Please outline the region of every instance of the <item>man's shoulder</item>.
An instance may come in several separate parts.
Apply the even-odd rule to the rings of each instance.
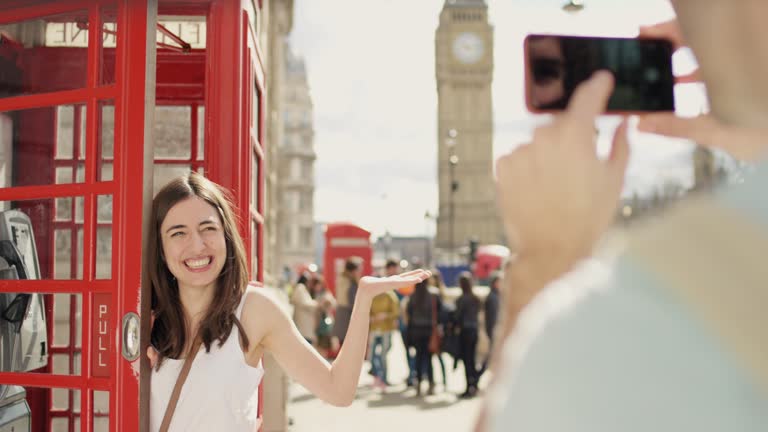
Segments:
[[[738,182],[717,190],[713,195],[713,199],[721,204],[729,207],[748,215],[753,220],[760,221],[764,224],[768,224],[768,200],[764,199],[765,191],[768,186],[768,161],[759,165],[746,168],[740,173]]]
[[[590,260],[542,291],[521,315],[513,335],[506,341],[497,384],[489,397],[494,425],[508,425],[490,429],[496,431],[513,424],[522,430],[633,430],[768,431],[768,401],[743,361],[750,357],[741,352],[737,343],[764,338],[764,326],[748,325],[765,321],[762,310],[767,275],[763,251],[768,242],[768,201],[760,198],[768,184],[766,171],[750,178],[746,184],[730,187],[708,196],[694,196],[653,221],[632,230],[613,261]],[[746,350],[761,344],[741,343]]]
[[[495,405],[496,418],[507,419],[524,430],[728,430],[714,427],[696,429],[712,421],[720,428],[728,424],[722,417],[737,424],[768,425],[768,421],[758,408],[765,409],[766,402],[735,362],[687,309],[653,280],[628,262],[620,260],[614,266],[592,263],[580,268],[581,274],[571,274],[546,289],[521,316],[515,333],[506,341],[498,384],[489,397]],[[702,409],[715,410],[706,415],[695,414]],[[557,417],[544,415],[547,410],[559,412]],[[736,428],[740,430],[762,430],[754,427]]]

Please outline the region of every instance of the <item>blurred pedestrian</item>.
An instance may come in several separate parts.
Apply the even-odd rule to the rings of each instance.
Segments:
[[[397,323],[400,313],[399,302],[394,293],[390,292],[378,296],[373,299],[370,312],[369,352],[372,370],[374,377],[374,385],[382,389],[390,385],[387,376],[387,356],[390,350],[392,342],[392,332],[396,329]]]
[[[317,338],[316,348],[321,355],[325,358],[330,358],[329,351],[331,348],[331,341],[334,322],[334,317],[336,306],[336,300],[327,288],[325,284],[325,279],[320,274],[313,274],[310,278],[308,287],[313,298],[318,304],[315,333]]]
[[[403,343],[408,370],[408,375],[405,382],[409,386],[414,386],[416,378],[415,357],[415,349],[410,345],[406,336],[407,332],[405,307],[413,290],[411,286],[404,289],[396,290],[395,295],[397,296],[400,307],[400,312],[398,318],[398,327],[397,329],[400,334],[401,339]],[[386,276],[397,274],[400,269],[399,263],[392,259],[387,259],[384,270]]]
[[[310,344],[314,346],[316,342],[316,336],[315,332],[318,303],[312,297],[307,287],[308,278],[306,274],[302,273],[294,286],[291,294],[290,301],[293,306],[293,318],[296,326],[301,334]]]
[[[416,379],[415,386],[417,395],[421,395],[421,384],[425,377],[429,383],[428,394],[434,394],[435,385],[431,360],[430,341],[434,332],[439,332],[438,323],[438,312],[441,307],[440,297],[429,292],[427,280],[416,284],[414,291],[407,303],[406,311],[407,319],[407,336],[410,344],[415,347],[416,353]]]
[[[456,322],[460,332],[459,354],[465,369],[466,389],[460,396],[463,398],[469,398],[473,397],[477,394],[479,375],[476,366],[476,351],[478,339],[478,332],[480,301],[473,291],[473,283],[471,274],[468,272],[462,272],[459,276],[459,283],[462,293],[456,302]]]
[[[489,292],[484,302],[484,318],[485,330],[489,343],[488,354],[482,365],[480,375],[484,373],[488,366],[494,350],[495,340],[495,331],[498,324],[500,301],[499,285],[501,280],[501,275],[497,272],[492,275],[489,282]]]
[[[336,297],[337,305],[333,335],[339,340],[339,345],[343,345],[344,340],[348,327],[358,288],[358,282],[362,274],[362,259],[358,257],[350,257],[346,259],[342,273],[336,278]]]
[[[448,384],[445,363],[442,356],[443,350],[443,343],[445,340],[445,330],[447,325],[453,321],[453,308],[448,307],[447,291],[441,275],[437,269],[432,269],[432,276],[429,280],[429,291],[433,294],[437,295],[440,299],[440,307],[438,310],[438,322],[441,332],[441,343],[439,349],[431,354],[437,359],[441,369],[441,373],[443,388],[447,389]]]

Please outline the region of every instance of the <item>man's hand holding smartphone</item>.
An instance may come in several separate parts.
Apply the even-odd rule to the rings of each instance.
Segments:
[[[613,221],[621,192],[629,154],[626,119],[615,133],[612,152],[606,160],[599,159],[595,150],[596,140],[595,121],[604,111],[614,87],[614,80],[610,73],[601,71],[577,87],[565,111],[549,124],[536,129],[531,143],[522,146],[497,161],[497,186],[499,206],[508,238],[518,251],[518,259],[537,269],[536,273],[554,278],[590,254],[595,243]]]
[[[577,86],[597,70],[610,70],[616,81],[615,88],[604,110],[604,114],[641,114],[638,131],[691,140],[701,145],[724,149],[743,161],[761,157],[762,147],[751,143],[759,142],[766,130],[728,126],[709,114],[691,118],[674,116],[674,84],[679,83],[692,83],[700,80],[698,71],[682,76],[675,77],[672,72],[672,53],[686,44],[676,20],[640,28],[640,37],[636,39],[562,36],[558,35],[529,35],[525,41],[526,86],[526,102],[530,111],[538,113],[550,113],[565,110]]]

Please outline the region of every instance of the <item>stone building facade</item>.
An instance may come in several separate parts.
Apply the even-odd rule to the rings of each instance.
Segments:
[[[312,116],[313,110],[305,63],[287,47],[285,57],[282,107],[283,123],[282,140],[278,145],[278,156],[279,198],[278,216],[281,226],[282,245],[279,264],[284,273],[294,276],[305,266],[314,262],[314,191],[315,187],[314,174],[314,164],[316,157],[313,141],[314,133]]]

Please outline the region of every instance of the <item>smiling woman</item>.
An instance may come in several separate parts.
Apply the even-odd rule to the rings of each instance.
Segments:
[[[228,337],[222,331],[231,329],[234,317],[227,316],[222,320],[217,319],[201,322],[202,305],[210,305],[214,311],[228,311],[232,313],[239,303],[242,288],[247,282],[244,248],[237,234],[234,216],[226,198],[213,183],[201,176],[193,174],[170,181],[158,194],[153,203],[153,223],[156,228],[150,232],[150,251],[144,256],[149,262],[147,268],[155,270],[152,274],[152,306],[155,317],[151,342],[161,355],[160,366],[164,357],[177,358],[181,356],[185,345],[194,336],[191,331],[194,324],[202,327],[201,338],[208,351],[214,339],[220,339],[223,343]],[[193,300],[196,309],[191,311],[192,321],[186,319],[182,306],[185,300]],[[223,281],[221,289],[216,289],[215,284],[221,273]]]
[[[333,364],[328,364],[301,335],[290,318],[263,290],[249,288],[246,257],[230,200],[220,187],[199,174],[192,172],[173,180],[159,191],[153,202],[148,247],[144,256],[144,265],[152,286],[153,329],[148,355],[153,365],[152,377],[150,423],[151,430],[207,431],[211,430],[252,431],[257,428],[258,389],[263,373],[261,358],[268,350],[289,375],[324,401],[339,406],[349,405],[354,398],[368,338],[369,315],[372,299],[379,294],[418,283],[431,275],[428,271],[418,270],[384,278],[364,277],[360,280],[344,345]]]

